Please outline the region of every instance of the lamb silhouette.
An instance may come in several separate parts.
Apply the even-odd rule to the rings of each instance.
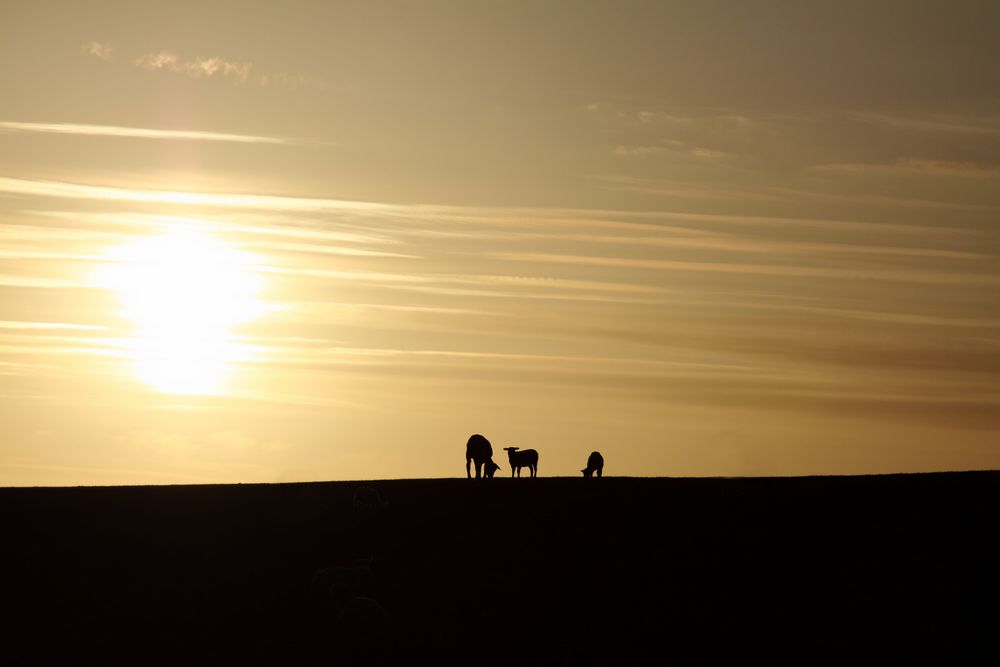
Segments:
[[[479,434],[474,434],[469,438],[466,448],[466,465],[467,477],[471,478],[470,463],[475,461],[475,470],[477,479],[482,476],[482,470],[485,465],[486,471],[486,477],[492,478],[495,470],[499,468],[492,460],[493,451],[490,442],[483,436]]]
[[[602,475],[604,460],[602,456],[599,452],[595,451],[589,455],[586,468],[582,469],[582,472],[585,477],[592,477],[595,471],[600,479]]]
[[[533,449],[518,451],[519,447],[505,447],[504,450],[508,452],[508,456],[512,471],[512,478],[516,468],[517,476],[520,477],[521,468],[526,466],[530,469],[531,477],[537,477],[538,452]]]

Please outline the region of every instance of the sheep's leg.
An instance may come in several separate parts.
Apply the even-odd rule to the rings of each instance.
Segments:
[[[483,464],[481,460],[476,460],[475,464],[476,478],[480,480],[481,476]]]
[[[468,458],[466,460],[466,464],[467,478],[471,478],[471,474],[470,467],[471,460],[472,459]]]

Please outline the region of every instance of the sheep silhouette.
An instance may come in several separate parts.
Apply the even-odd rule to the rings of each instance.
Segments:
[[[495,470],[492,460],[493,452],[490,442],[483,436],[479,434],[474,434],[469,438],[466,448],[466,465],[467,477],[471,478],[470,463],[474,461],[475,465],[476,479],[481,478],[484,465],[487,470],[487,477],[492,477]]]
[[[512,471],[512,478],[516,468],[517,476],[520,477],[521,468],[527,466],[533,478],[537,476],[538,451],[531,449],[520,451],[518,447],[505,447],[504,450],[508,452],[508,456]]]
[[[595,471],[599,479],[602,475],[604,462],[602,455],[599,452],[595,451],[589,455],[586,468],[581,471],[585,477],[592,477]]]

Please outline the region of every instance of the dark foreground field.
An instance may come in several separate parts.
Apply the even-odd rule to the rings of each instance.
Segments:
[[[248,661],[252,662],[497,663],[616,663],[639,659],[678,664],[761,657],[810,664],[846,658],[994,663],[1000,644],[1000,472],[862,477],[758,479],[530,479],[393,481],[224,486],[0,489],[3,588],[0,654],[6,663],[79,662],[84,658],[133,664]],[[327,565],[350,565],[370,556],[372,576],[356,590],[318,585],[313,574]],[[372,515],[356,513],[351,498],[363,484],[378,489],[390,505]],[[374,599],[385,613],[369,603],[344,611],[353,595]]]

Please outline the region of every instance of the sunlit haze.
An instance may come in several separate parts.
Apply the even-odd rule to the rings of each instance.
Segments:
[[[216,393],[221,391],[226,364],[239,358],[240,347],[232,328],[259,315],[263,306],[255,299],[260,284],[248,259],[226,244],[185,228],[175,228],[164,234],[147,237],[110,250],[108,264],[97,268],[95,284],[99,287],[115,290],[123,302],[123,315],[135,324],[135,335],[128,348],[134,356],[138,376],[158,389],[174,393]]]
[[[483,433],[500,455],[506,445],[539,450],[541,476],[578,475],[592,450],[603,452],[608,476],[844,474],[1000,468],[1000,2],[732,2],[328,2],[252,3],[10,2],[0,15],[0,486],[287,481],[464,476],[464,445],[471,433]]]

